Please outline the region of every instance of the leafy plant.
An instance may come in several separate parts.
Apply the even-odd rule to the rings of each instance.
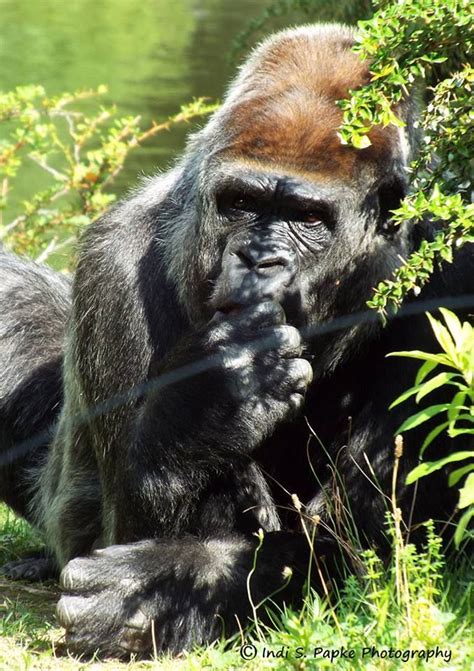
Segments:
[[[393,278],[379,284],[369,305],[384,315],[388,309],[397,309],[409,291],[417,294],[428,279],[438,261],[452,262],[453,248],[474,241],[474,206],[470,202],[474,145],[474,115],[472,109],[474,70],[469,63],[473,49],[473,7],[469,0],[403,0],[396,2],[377,0],[373,4],[378,8],[371,20],[358,22],[358,44],[355,49],[363,57],[371,61],[371,82],[340,103],[343,113],[343,124],[340,130],[341,141],[362,149],[371,145],[370,131],[373,126],[405,125],[398,115],[399,106],[422,81],[429,86],[425,96],[430,100],[418,123],[421,145],[417,159],[411,165],[412,191],[399,208],[393,212],[393,220],[400,224],[407,221],[418,222],[429,219],[443,223],[433,242],[424,241],[421,246],[395,273]]]
[[[414,386],[407,390],[392,403],[391,408],[414,396],[417,403],[433,392],[444,386],[453,387],[453,395],[450,402],[428,406],[405,420],[399,428],[398,433],[406,432],[424,423],[433,417],[441,415],[442,421],[428,433],[421,447],[420,457],[437,437],[445,431],[450,438],[465,436],[473,445],[473,440],[468,437],[474,435],[474,327],[468,322],[461,323],[451,311],[440,308],[445,324],[428,314],[434,334],[442,349],[442,353],[435,354],[418,351],[406,351],[394,352],[390,356],[403,356],[424,361],[417,374]],[[457,548],[466,534],[469,522],[474,516],[474,449],[455,451],[436,460],[423,462],[410,472],[407,478],[408,484],[448,465],[463,461],[468,463],[450,472],[449,485],[453,486],[463,480],[464,484],[460,489],[458,507],[465,511],[459,521],[455,535],[455,541]],[[439,372],[439,367],[444,368]]]
[[[171,125],[211,112],[217,107],[199,99],[181,108],[180,112],[162,123],[153,122],[149,128],[141,129],[139,117],[118,117],[116,108],[99,106],[95,114],[89,115],[79,109],[84,100],[103,95],[107,90],[104,85],[95,90],[82,91],[49,98],[42,86],[21,86],[10,92],[0,94],[0,126],[5,132],[0,141],[0,240],[19,253],[26,253],[43,260],[74,241],[79,231],[106,210],[117,197],[107,189],[122,169],[126,158],[131,150],[158,133],[169,129]],[[22,204],[20,212],[7,222],[4,215],[19,171],[25,160],[34,161],[48,178],[46,188],[33,194]]]

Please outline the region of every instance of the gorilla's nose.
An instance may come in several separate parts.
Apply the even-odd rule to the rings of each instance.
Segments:
[[[219,310],[224,306],[247,305],[265,300],[282,301],[294,283],[299,268],[297,251],[285,240],[278,236],[264,235],[255,230],[231,241],[225,250],[222,259],[222,271],[216,282],[213,302]]]
[[[253,247],[250,246],[236,251],[236,255],[240,260],[247,270],[254,271],[263,276],[270,277],[286,271],[291,267],[293,259],[289,250],[278,250],[278,252],[271,250],[256,249]]]

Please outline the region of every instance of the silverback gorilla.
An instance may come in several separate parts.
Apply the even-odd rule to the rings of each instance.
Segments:
[[[73,284],[47,269],[0,252],[0,444],[4,457],[0,471],[2,499],[45,532],[50,554],[13,563],[3,570],[13,577],[44,578],[53,568],[62,569],[63,594],[57,610],[71,651],[119,656],[152,650],[152,626],[158,650],[176,652],[236,631],[251,613],[246,584],[258,545],[257,530],[265,532],[250,585],[254,604],[284,587],[289,566],[294,576],[276,598],[297,599],[307,572],[309,547],[301,528],[301,516],[317,526],[314,549],[315,579],[336,574],[342,561],[350,566],[358,543],[384,546],[384,518],[393,470],[393,434],[403,417],[398,408],[388,413],[389,403],[412,383],[416,366],[384,357],[393,349],[434,349],[424,315],[391,320],[386,328],[374,320],[341,326],[337,332],[321,333],[317,326],[363,310],[372,288],[433,232],[433,225],[393,227],[389,216],[407,190],[406,167],[414,147],[410,103],[399,108],[407,127],[374,128],[371,147],[359,151],[341,144],[336,133],[342,118],[336,102],[369,80],[368,66],[352,52],[353,31],[333,24],[287,30],[264,42],[243,65],[221,108],[190,141],[183,157],[169,173],[149,179],[136,193],[93,224],[84,234]],[[417,463],[421,434],[414,432],[406,442],[400,465],[398,502],[414,533],[423,519],[448,520],[456,504],[441,472],[419,483],[414,506],[412,489],[404,485],[405,474]],[[461,253],[449,271],[436,273],[417,301],[472,292],[472,259]],[[17,453],[14,449],[54,425],[54,436]],[[345,529],[350,517],[354,536],[349,544]],[[297,512],[293,494],[304,504]]]

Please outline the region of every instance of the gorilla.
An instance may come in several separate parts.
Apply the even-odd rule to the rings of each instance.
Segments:
[[[423,312],[423,303],[473,291],[473,258],[461,249],[450,271],[437,272],[415,301],[421,302],[416,316],[381,321],[359,318],[375,284],[389,276],[421,241],[435,235],[435,224],[393,226],[390,214],[407,191],[407,166],[414,150],[413,103],[406,99],[397,109],[406,126],[372,129],[370,147],[359,150],[341,144],[337,132],[342,117],[337,101],[370,80],[368,65],[353,53],[354,32],[338,24],[290,28],[263,42],[241,68],[223,104],[203,129],[191,137],[183,156],[168,173],[153,178],[89,227],[81,241],[77,269],[72,282],[45,268],[0,252],[0,496],[17,512],[44,532],[48,553],[9,564],[3,570],[12,577],[42,578],[61,569],[63,594],[57,609],[70,651],[120,656],[157,650],[175,653],[235,632],[248,621],[253,605],[271,599],[298,600],[311,563],[316,589],[348,568],[357,570],[357,550],[370,544],[387,551],[384,520],[392,488],[394,432],[414,406],[387,411],[391,402],[412,383],[417,364],[385,358],[394,349],[435,349]],[[442,471],[419,482],[416,491],[403,482],[417,461],[423,430],[407,435],[399,466],[397,500],[413,540],[419,535],[421,522],[430,517],[441,523],[452,516],[456,501]]]

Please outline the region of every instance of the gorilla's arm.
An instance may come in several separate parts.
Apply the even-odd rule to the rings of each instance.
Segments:
[[[164,198],[154,203],[149,193],[119,207],[87,232],[75,279],[71,353],[74,375],[70,376],[67,400],[77,403],[77,412],[86,412],[104,402],[105,412],[91,421],[91,431],[80,431],[79,441],[92,440],[102,475],[104,517],[114,520],[114,529],[106,530],[105,542],[127,542],[158,535],[178,535],[183,532],[203,534],[235,530],[278,529],[278,521],[265,481],[249,458],[254,448],[273,432],[275,425],[303,402],[303,394],[311,376],[311,366],[301,358],[302,345],[298,330],[285,324],[283,309],[273,302],[260,302],[231,315],[218,314],[198,327],[191,326],[172,277],[166,249],[159,243],[161,220],[173,217]],[[180,373],[184,367],[190,371],[184,378],[115,408],[107,409],[109,400],[136,387],[163,374]],[[196,374],[192,368],[208,361],[210,369]],[[102,298],[107,287],[107,302]]]

